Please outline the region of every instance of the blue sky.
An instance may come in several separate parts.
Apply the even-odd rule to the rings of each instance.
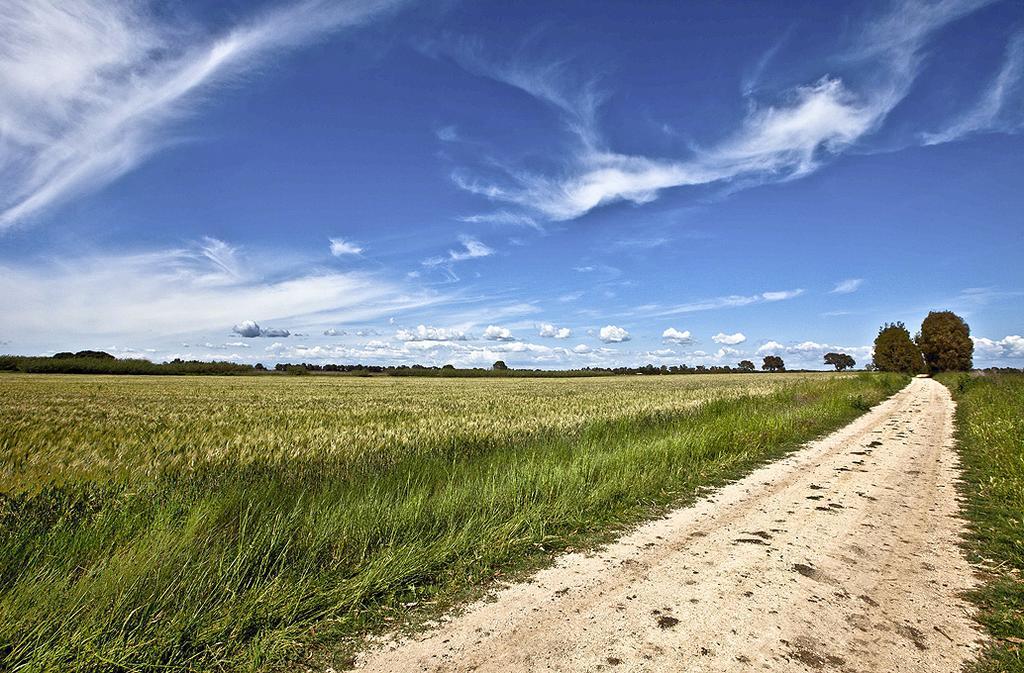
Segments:
[[[499,358],[514,366],[725,364],[779,353],[791,366],[820,367],[823,352],[842,349],[864,364],[879,324],[903,319],[914,331],[929,309],[952,309],[966,317],[976,338],[976,364],[1024,366],[1024,135],[1024,5],[1010,0],[767,3],[487,2],[234,2],[196,3],[12,0],[0,24],[0,351],[33,354],[88,347],[151,358],[487,365]]]

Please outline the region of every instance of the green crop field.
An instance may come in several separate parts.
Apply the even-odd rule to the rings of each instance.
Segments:
[[[906,383],[904,376],[803,374],[616,377],[581,379],[430,379],[303,377],[131,377],[0,374],[0,671],[153,671],[265,670],[286,667],[342,665],[353,638],[434,611],[499,575],[535,568],[563,548],[598,543],[617,529],[692,499],[697,488],[717,485],[844,424]]]

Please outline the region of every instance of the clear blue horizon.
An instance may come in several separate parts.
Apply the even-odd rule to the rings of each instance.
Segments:
[[[0,352],[35,354],[90,348],[151,359],[487,366],[499,358],[514,367],[729,364],[777,353],[792,367],[821,368],[824,352],[847,351],[862,366],[881,323],[903,320],[913,333],[929,310],[954,310],[971,325],[977,366],[1024,366],[1024,235],[1024,4],[1008,1],[791,2],[780,5],[588,2],[494,4],[457,2],[118,3],[13,0],[0,25],[0,140]]]

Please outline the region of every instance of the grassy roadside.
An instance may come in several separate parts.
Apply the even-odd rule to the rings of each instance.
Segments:
[[[970,596],[980,610],[978,618],[995,640],[972,670],[976,673],[1024,672],[1024,375],[1005,374],[978,376],[963,374],[945,374],[938,377],[952,392],[957,402],[957,435],[963,478],[960,491],[965,498],[964,512],[969,522],[968,550],[972,561],[985,569],[986,583]]]
[[[698,487],[718,485],[849,421],[902,386],[906,378],[887,374],[796,381],[771,393],[714,400],[676,412],[603,420],[566,434],[545,434],[520,443],[420,453],[381,466],[334,460],[328,455],[241,464],[224,462],[128,482],[70,481],[0,498],[0,670],[149,671],[264,670],[283,664],[344,664],[330,657],[346,639],[386,625],[508,571],[545,563],[552,551],[602,540],[610,529],[638,521],[665,507],[690,500]]]

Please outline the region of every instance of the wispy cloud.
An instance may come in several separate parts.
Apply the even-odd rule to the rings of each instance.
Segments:
[[[1008,131],[1018,128],[1023,121],[1019,116],[1015,119],[1004,119],[1004,112],[1008,102],[1021,98],[1021,85],[1024,72],[1024,33],[1018,33],[1009,41],[1005,60],[999,72],[973,107],[965,112],[945,129],[934,133],[924,133],[921,137],[924,144],[931,145],[954,141],[974,133],[997,130]]]
[[[73,259],[27,260],[0,264],[0,314],[5,315],[5,329],[25,341],[44,339],[59,325],[66,338],[108,337],[157,339],[171,335],[205,331],[225,333],[246,320],[309,327],[375,319],[445,301],[441,295],[408,288],[373,274],[310,271],[302,268],[286,270],[264,268],[218,239],[206,239],[190,246],[135,253],[84,255]]]
[[[642,312],[656,316],[675,315],[703,311],[746,306],[759,303],[781,301],[797,297],[803,294],[803,289],[780,291],[770,291],[752,295],[731,295],[699,300],[667,307],[655,306]]]
[[[523,213],[515,213],[503,210],[492,213],[478,214],[460,217],[459,221],[470,223],[482,223],[524,226],[543,231],[543,227],[537,222],[535,218]]]
[[[173,140],[168,129],[199,102],[199,92],[233,74],[244,72],[276,52],[299,47],[336,31],[366,22],[398,4],[396,0],[357,0],[350,2],[307,0],[279,7],[214,37],[177,25],[171,25],[143,3],[108,2],[103,0],[9,0],[0,19],[0,152],[0,230],[6,229],[74,195],[109,183]]]
[[[458,238],[463,248],[449,250],[446,256],[431,257],[423,261],[423,265],[430,267],[453,263],[478,258],[487,257],[493,255],[495,251],[487,245],[472,237],[468,236],[461,236]]]
[[[858,88],[852,88],[841,78],[828,75],[792,90],[772,104],[754,105],[739,127],[722,141],[705,148],[696,148],[690,158],[670,159],[621,154],[609,149],[598,128],[598,111],[604,99],[593,79],[574,77],[564,60],[542,65],[525,58],[496,62],[483,57],[480,49],[453,49],[456,58],[467,70],[506,83],[555,107],[580,142],[563,170],[552,176],[505,165],[503,179],[486,179],[461,168],[451,177],[459,187],[494,201],[514,204],[554,221],[575,219],[602,205],[620,201],[642,204],[654,200],[662,190],[677,187],[742,181],[746,184],[795,179],[815,171],[830,157],[841,153],[880,126],[892,109],[905,97],[919,70],[921,49],[934,30],[987,4],[988,0],[946,0],[936,3],[908,1],[895,4],[893,11],[866,27],[863,38],[847,59],[872,72]]]
[[[350,241],[340,238],[330,238],[330,251],[332,255],[338,257],[348,255],[358,255],[365,251],[363,247]]]
[[[860,288],[864,281],[862,278],[852,278],[843,280],[837,283],[831,291],[834,294],[847,294],[855,292]]]

